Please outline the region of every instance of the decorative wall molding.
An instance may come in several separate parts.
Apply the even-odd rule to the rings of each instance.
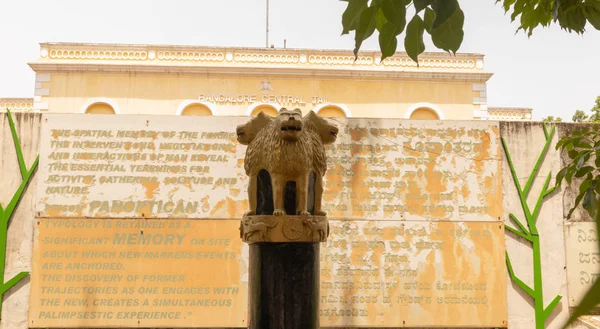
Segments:
[[[533,109],[529,108],[521,108],[499,107],[488,107],[488,116],[489,120],[510,121],[532,121],[532,115]]]
[[[450,55],[442,52],[424,53],[420,55],[419,68],[403,51],[380,62],[381,54],[378,52],[362,51],[356,60],[351,51],[329,50],[230,47],[176,46],[146,45],[66,43],[40,43],[40,56],[37,62],[32,64],[51,63],[64,63],[76,64],[98,62],[116,64],[180,64],[204,66],[218,64],[222,66],[246,66],[251,65],[257,67],[281,68],[290,67],[301,68],[324,67],[329,69],[350,68],[357,70],[368,70],[389,72],[408,71],[423,72],[427,71],[444,72],[484,73],[483,64],[483,54],[464,54]]]
[[[14,112],[27,111],[32,111],[34,107],[34,98],[0,98],[0,111],[4,111],[7,109]]]

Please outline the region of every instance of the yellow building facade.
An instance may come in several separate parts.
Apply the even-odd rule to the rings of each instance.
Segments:
[[[490,116],[487,103],[487,82],[493,74],[484,70],[484,56],[480,54],[459,54],[452,56],[445,53],[424,53],[419,60],[419,67],[403,52],[381,62],[379,52],[361,52],[356,60],[351,51],[295,49],[145,45],[49,43],[41,43],[39,59],[29,64],[36,74],[34,97],[28,105],[35,111],[58,113],[188,115],[211,115],[224,116],[255,115],[261,111],[273,116],[280,107],[299,108],[305,112],[312,110],[325,117],[358,117],[439,120],[498,120],[506,114],[502,108],[495,108],[494,115]],[[5,104],[10,104],[12,99],[3,99]]]

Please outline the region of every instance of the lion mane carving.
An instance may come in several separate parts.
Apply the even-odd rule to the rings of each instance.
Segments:
[[[284,195],[287,182],[292,181],[296,183],[296,215],[310,215],[307,209],[309,177],[312,171],[316,176],[314,214],[318,216],[326,216],[325,212],[321,210],[321,201],[323,190],[323,177],[327,170],[325,149],[324,145],[335,142],[339,129],[311,110],[304,118],[300,109],[289,110],[282,108],[275,119],[262,113],[236,129],[237,139],[242,145],[247,145],[244,167],[249,179],[248,193],[250,210],[245,213],[244,217],[255,215],[257,203],[257,177],[260,171],[264,169],[270,174],[273,192],[274,216],[286,215],[284,207]]]

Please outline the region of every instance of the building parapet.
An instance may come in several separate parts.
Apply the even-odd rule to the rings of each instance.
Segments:
[[[488,107],[488,120],[511,121],[531,121],[533,109],[529,108],[522,108],[500,107]]]
[[[34,99],[32,98],[0,98],[0,111],[4,111],[7,109],[14,112],[21,111],[33,111]]]
[[[460,54],[452,55],[442,52],[426,52],[419,57],[419,68],[403,51],[380,62],[381,52],[361,51],[356,61],[352,51],[277,48],[210,47],[202,46],[131,45],[123,44],[52,43],[40,43],[40,56],[36,62],[29,64],[35,70],[55,70],[59,67],[64,70],[70,69],[62,64],[91,67],[100,67],[103,72],[110,66],[120,66],[122,72],[144,67],[146,72],[149,67],[183,67],[188,68],[193,72],[200,72],[197,68],[250,69],[287,69],[327,71],[355,71],[373,72],[377,76],[388,73],[400,72],[421,73],[462,74],[461,80],[487,80],[491,75],[484,70],[483,54]],[[451,76],[448,80],[458,80]],[[466,79],[464,75],[473,75]]]

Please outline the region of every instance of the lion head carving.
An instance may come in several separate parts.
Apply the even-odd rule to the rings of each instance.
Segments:
[[[324,145],[335,142],[339,130],[336,126],[312,111],[303,117],[300,109],[289,110],[283,107],[276,117],[272,118],[262,113],[236,128],[237,140],[243,145],[248,146],[244,163],[245,170],[250,179],[248,188],[250,208],[246,215],[253,215],[256,208],[256,177],[261,170],[266,170],[271,177],[272,183],[274,210],[273,215],[282,215],[286,213],[283,209],[284,188],[287,182],[292,181],[296,183],[297,191],[296,198],[298,215],[307,215],[307,198],[309,174],[314,173],[317,178],[315,186],[315,215],[326,215],[321,211],[322,179],[326,170],[326,157]]]

